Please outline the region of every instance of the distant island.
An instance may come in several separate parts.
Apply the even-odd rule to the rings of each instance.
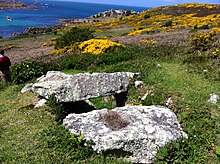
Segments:
[[[24,3],[10,0],[0,0],[0,10],[4,10],[17,9],[35,9],[38,7],[34,6],[29,6]]]

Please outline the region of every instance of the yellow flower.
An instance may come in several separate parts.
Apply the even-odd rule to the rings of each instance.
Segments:
[[[148,44],[153,44],[151,45],[157,44],[157,42],[153,40],[140,40],[141,43]]]
[[[105,40],[103,39],[90,39],[90,40],[82,42],[82,43],[78,45],[79,50],[83,53],[90,53],[95,55],[99,55],[105,53],[107,50],[118,47],[125,47],[124,45],[114,42],[110,41],[106,39]]]
[[[56,41],[57,39],[55,36],[54,38],[50,38],[51,41]]]

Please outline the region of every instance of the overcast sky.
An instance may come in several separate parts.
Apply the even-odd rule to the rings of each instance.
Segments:
[[[135,6],[152,7],[156,7],[160,6],[176,4],[183,3],[194,3],[192,2],[201,3],[219,4],[220,4],[220,0],[65,0],[68,1],[83,2],[96,3],[109,4],[124,5]]]

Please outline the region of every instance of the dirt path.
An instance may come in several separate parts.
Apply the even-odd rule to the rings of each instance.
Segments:
[[[47,36],[38,36],[34,37],[27,38],[13,39],[2,39],[2,41],[0,43],[0,47],[6,48],[5,53],[5,55],[9,57],[11,60],[12,64],[16,63],[29,59],[36,59],[45,56],[47,56],[49,52],[53,49],[53,46],[47,47],[49,46],[43,46],[44,43],[51,42],[49,37]]]

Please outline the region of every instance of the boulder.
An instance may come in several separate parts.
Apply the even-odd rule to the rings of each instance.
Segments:
[[[42,99],[40,100],[35,104],[34,108],[38,108],[44,106],[46,104],[47,100],[46,99]]]
[[[61,72],[55,71],[50,71],[44,76],[40,77],[37,81],[32,87],[32,91],[38,94],[38,95],[47,99],[54,94],[58,102],[73,102],[91,99],[92,98],[102,97],[111,95],[115,95],[117,106],[123,106],[125,101],[126,93],[131,79],[139,75],[138,73],[123,72],[107,73],[83,73],[72,75],[68,75]]]
[[[123,157],[127,160],[136,163],[151,163],[155,158],[158,148],[164,146],[168,141],[176,140],[181,137],[187,138],[187,134],[182,130],[180,125],[175,114],[169,109],[165,107],[157,106],[126,106],[122,107],[118,107],[114,109],[110,110],[105,109],[99,110],[95,110],[87,113],[77,114],[69,114],[63,121],[64,126],[69,129],[71,133],[78,134],[82,134],[86,140],[91,141],[95,144],[92,145],[93,150],[99,153],[113,153],[119,157]]]
[[[23,94],[24,93],[32,89],[32,85],[34,84],[31,83],[29,83],[25,85],[20,92],[21,93]]]
[[[218,102],[219,96],[217,94],[213,93],[211,94],[210,95],[210,100],[209,98],[208,102],[215,104]]]

